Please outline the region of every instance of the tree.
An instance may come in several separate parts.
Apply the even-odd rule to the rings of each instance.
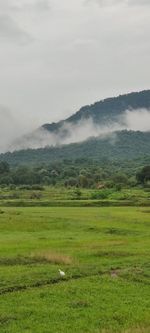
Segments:
[[[0,161],[0,174],[8,173],[10,170],[9,164],[6,162],[2,161],[1,163]]]
[[[37,183],[37,179],[36,174],[31,168],[23,166],[20,166],[19,168],[15,170],[12,176],[13,176],[13,182],[17,185],[32,185]]]
[[[139,183],[144,184],[148,182],[149,180],[150,182],[150,165],[143,167],[143,169],[139,172],[136,174],[136,178]]]
[[[72,177],[72,178],[67,179],[64,183],[64,184],[67,188],[69,186],[74,187],[78,185],[78,183],[77,179]]]
[[[78,200],[81,198],[82,193],[80,189],[78,187],[76,190],[75,188],[74,194],[74,198]]]
[[[116,184],[127,185],[128,181],[128,177],[124,174],[122,173],[119,173],[115,174],[112,178],[114,182],[115,186]]]
[[[79,182],[80,186],[84,188],[88,187],[89,183],[88,178],[85,176],[81,174],[79,176]]]

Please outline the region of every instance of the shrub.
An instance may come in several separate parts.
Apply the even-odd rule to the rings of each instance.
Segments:
[[[104,199],[108,198],[108,197],[111,193],[111,191],[107,190],[98,190],[100,191],[96,191],[91,194],[91,199]]]

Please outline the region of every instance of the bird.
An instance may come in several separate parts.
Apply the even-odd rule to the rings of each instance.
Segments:
[[[63,271],[59,269],[60,276],[63,277],[65,276],[65,272],[63,272]]]

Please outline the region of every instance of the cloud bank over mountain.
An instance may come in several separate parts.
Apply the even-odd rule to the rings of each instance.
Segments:
[[[11,144],[8,145],[8,141],[4,145],[4,151],[6,148],[11,151],[30,148],[36,149],[37,148],[43,148],[47,146],[60,146],[66,144],[81,142],[86,140],[92,137],[98,137],[99,139],[108,138],[114,143],[117,138],[115,133],[122,130],[148,132],[150,131],[150,111],[145,109],[140,109],[138,110],[126,110],[124,114],[116,121],[111,121],[106,124],[97,124],[97,125],[93,122],[92,118],[81,120],[75,124],[64,122],[58,133],[51,133],[43,128],[38,129],[32,133],[24,136],[18,140],[14,140]]]

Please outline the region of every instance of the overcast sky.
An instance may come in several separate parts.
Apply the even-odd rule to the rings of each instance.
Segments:
[[[150,0],[0,0],[0,104],[17,117],[24,127],[35,127],[47,122],[56,121],[65,117],[78,110],[80,106],[94,102],[103,98],[131,91],[143,90],[149,88],[150,72]],[[2,107],[3,116],[6,109]]]

